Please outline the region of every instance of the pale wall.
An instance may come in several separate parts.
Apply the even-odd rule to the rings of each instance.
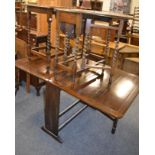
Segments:
[[[139,5],[139,0],[132,0],[131,2],[131,6],[130,13],[133,13],[134,11],[134,7],[138,7]]]
[[[111,10],[110,9],[110,1],[112,0],[101,0],[103,1],[103,5],[102,10],[107,11]],[[131,4],[130,13],[133,13],[134,9],[135,6],[139,6],[139,0],[131,0]]]

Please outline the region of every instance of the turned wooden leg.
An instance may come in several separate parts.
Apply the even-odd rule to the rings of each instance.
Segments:
[[[117,123],[118,123],[118,119],[114,119],[113,122],[113,124],[111,132],[113,135],[116,131]]]

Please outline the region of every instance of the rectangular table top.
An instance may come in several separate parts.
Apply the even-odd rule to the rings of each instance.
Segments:
[[[139,88],[138,83],[139,83],[138,76],[119,70],[117,70],[113,76],[112,81],[112,83],[109,89],[105,89],[109,78],[108,77],[108,71],[105,71],[103,79],[98,78],[91,83],[91,84],[81,87],[77,87],[80,85],[85,82],[90,80],[91,79],[95,78],[95,74],[93,74],[93,69],[92,72],[86,72],[81,76],[77,76],[76,82],[77,84],[74,88],[72,84],[72,79],[70,73],[68,73],[62,70],[63,69],[58,69],[58,73],[56,77],[56,81],[53,75],[53,71],[52,71],[50,75],[45,74],[46,68],[46,61],[41,59],[37,58],[31,61],[30,62],[27,58],[23,58],[16,61],[15,66],[16,64],[16,67],[45,81],[53,85],[54,85],[70,94],[84,102],[86,104],[113,118],[119,118],[123,117],[123,116],[128,109],[135,97],[137,96]],[[51,61],[51,70],[52,70],[53,70],[53,61]]]
[[[133,16],[124,14],[122,13],[117,13],[109,11],[102,11],[88,10],[83,9],[69,8],[55,8],[56,11],[60,11],[72,13],[78,13],[86,15],[93,15],[102,17],[106,17],[120,19],[133,19]]]
[[[109,11],[102,11],[88,10],[82,9],[72,8],[68,8],[60,6],[41,5],[35,4],[36,5],[28,4],[27,7],[28,11],[31,11],[42,13],[40,12],[45,13],[51,12],[52,14],[54,10],[54,12],[59,11],[60,11],[72,13],[79,13],[85,15],[103,17],[112,18],[121,19],[125,19],[125,20],[129,19],[133,19],[133,16],[124,14],[122,13],[117,13]]]

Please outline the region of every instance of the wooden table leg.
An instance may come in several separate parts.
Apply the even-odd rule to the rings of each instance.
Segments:
[[[30,74],[26,73],[26,92],[29,93],[30,91]]]
[[[20,82],[19,77],[19,69],[17,68],[15,68],[15,82],[16,80],[15,87],[15,96],[16,96],[18,89],[19,91],[19,84],[20,84],[19,80]]]
[[[116,131],[117,123],[118,123],[118,119],[114,119],[113,122],[113,124],[111,132],[113,135]]]
[[[50,85],[47,81],[46,85],[45,98],[44,112],[45,120],[45,126],[41,128],[58,141],[62,143],[62,141],[59,136],[58,134],[59,130],[59,112],[60,96],[60,89],[57,87],[51,84]]]

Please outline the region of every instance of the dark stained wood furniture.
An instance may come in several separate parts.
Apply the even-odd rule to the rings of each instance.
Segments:
[[[100,18],[101,20],[105,20],[111,21],[111,19],[116,18],[120,20],[120,23],[118,31],[118,39],[121,34],[123,25],[123,21],[131,17],[129,16],[107,12],[100,12],[75,9],[55,9],[57,16],[57,22],[65,22],[76,25],[76,37],[75,48],[73,52],[73,60],[67,62],[67,65],[71,67],[71,70],[68,66],[61,65],[62,60],[64,60],[64,55],[58,55],[59,51],[61,51],[58,45],[59,39],[59,35],[57,35],[56,40],[56,46],[54,52],[54,57],[51,57],[50,32],[51,15],[53,10],[54,9],[50,7],[48,8],[40,6],[28,6],[28,19],[30,19],[31,11],[33,12],[35,10],[38,12],[45,11],[48,15],[48,28],[47,51],[45,56],[44,56],[31,49],[30,36],[28,32],[28,58],[21,59],[16,61],[16,68],[25,71],[27,74],[27,84],[29,84],[30,76],[31,75],[35,76],[42,80],[46,82],[45,101],[44,115],[45,117],[45,124],[42,129],[59,141],[61,142],[59,135],[59,131],[64,127],[74,118],[82,111],[88,106],[98,110],[113,120],[112,133],[115,133],[116,128],[118,119],[122,118],[134,99],[138,93],[138,77],[134,75],[127,73],[117,69],[113,70],[113,75],[111,80],[111,84],[109,87],[109,79],[110,75],[109,70],[104,70],[102,75],[101,70],[97,67],[93,67],[81,72],[79,71],[73,79],[74,67],[78,70],[80,65],[83,58],[76,59],[77,51],[79,45],[79,41],[77,38],[79,37],[81,30],[81,22],[83,18],[87,18],[91,17]],[[81,101],[86,105],[65,122],[63,124],[59,124],[59,118],[70,109],[70,107],[64,112],[59,113],[60,97],[60,93],[61,89],[79,99],[73,105]],[[91,66],[96,65],[96,61],[90,59],[89,63]],[[57,31],[59,31],[59,27],[57,25]],[[113,56],[114,60],[118,57]],[[116,50],[116,55],[118,52]],[[28,28],[29,31],[29,25]]]
[[[47,47],[45,48],[46,50],[47,58],[48,60],[50,56],[51,42],[50,44],[51,29],[52,15],[54,12],[54,8],[52,7],[47,6],[33,5],[27,5],[27,13],[28,27],[27,25],[28,33],[28,54],[29,60],[31,56],[36,54],[37,53],[33,52],[31,44],[30,36],[31,32],[30,27],[30,22],[32,17],[31,16],[32,12],[44,14],[48,15],[47,16],[48,29],[47,36]],[[39,50],[38,53],[37,55],[39,55]]]
[[[84,42],[82,52],[81,54],[79,48],[79,37],[81,33],[82,27],[82,20],[84,19],[86,20],[91,17],[91,19],[94,18],[98,18],[101,20],[107,20],[110,22],[111,20],[116,18],[116,19],[120,20],[119,26],[117,28],[115,27],[104,27],[109,34],[110,36],[110,31],[117,31],[116,40],[116,45],[114,49],[112,61],[112,71],[114,67],[116,62],[118,50],[118,47],[119,39],[121,35],[123,27],[124,20],[131,18],[130,16],[108,12],[90,11],[87,10],[73,9],[56,8],[56,15],[57,23],[56,30],[57,28],[56,48],[54,69],[56,70],[56,66],[64,68],[63,69],[68,71],[73,74],[73,84],[75,81],[76,75],[86,70],[88,71],[91,66],[87,67],[88,65],[86,67],[86,59],[89,52],[86,51],[88,51],[87,46],[90,46],[86,43],[85,45],[85,42],[89,42],[88,36],[85,40],[85,30],[84,32],[84,36],[83,40]],[[65,46],[64,51],[64,58],[63,62],[59,63],[58,60],[58,55],[57,55],[59,47],[60,23],[63,23],[61,22],[65,23],[75,25],[75,44],[70,55],[67,55],[67,51],[68,45]],[[81,68],[77,68],[77,61],[80,57],[81,55],[82,57]],[[108,49],[109,41],[106,41],[106,52]],[[70,66],[66,63],[72,60],[72,64]],[[101,27],[100,30],[104,28],[103,27],[103,26],[99,26],[97,27]],[[96,62],[97,64],[101,64],[101,62]],[[104,66],[100,67],[103,70]],[[93,66],[99,68],[99,66]],[[88,83],[92,81],[87,81]],[[67,38],[67,33],[66,36]]]
[[[55,8],[55,11],[60,11],[73,13],[77,14],[75,13],[80,13],[82,16],[83,20],[90,19],[92,19],[102,21],[112,22],[112,20],[116,20],[121,21],[123,20],[123,22],[129,19],[133,19],[133,17],[132,16],[118,13],[111,12],[105,11],[98,11],[90,10],[76,9],[72,8],[68,9],[64,8]]]
[[[28,34],[26,29],[23,29],[17,33],[16,38],[15,44],[16,46],[16,53],[17,59],[19,59],[27,57],[27,34]],[[37,46],[38,48],[40,44],[44,44],[46,47],[47,41],[47,35],[41,34],[37,34],[36,32],[32,32],[30,38],[31,38],[31,42],[32,46]],[[45,84],[43,81],[38,78],[31,75],[30,78],[30,84],[35,87],[36,91],[36,95],[38,96],[40,95],[40,91],[41,87]],[[19,78],[19,83],[21,83],[21,81],[26,81],[26,74],[25,72],[21,70],[19,74],[20,80]]]
[[[119,19],[121,20],[120,25],[119,33],[120,35],[123,24],[123,21],[129,18],[131,18],[130,16],[119,14],[106,12],[92,11],[76,9],[65,9],[43,6],[32,5],[28,5],[27,7],[28,17],[28,21],[32,20],[31,19],[31,12],[43,13],[47,14],[48,24],[48,33],[47,49],[46,53],[39,52],[39,48],[33,48],[33,50],[31,50],[30,32],[29,29],[30,25],[28,23],[28,55],[30,59],[31,55],[31,54],[39,56],[46,59],[49,63],[50,62],[51,54],[50,34],[51,28],[50,24],[52,20],[52,15],[55,11],[58,12],[62,12],[65,14],[69,14],[70,18],[69,17],[70,21],[68,20],[67,22],[71,23],[70,22],[74,23],[74,17],[72,18],[72,16],[75,16],[75,17],[79,15],[79,19],[76,29],[76,34],[80,35],[81,29],[82,20],[86,20],[87,18],[105,20],[110,22],[113,18]],[[49,64],[46,68],[48,73],[50,72],[50,69]],[[28,81],[30,81],[29,79],[27,82],[27,91],[29,91],[29,85]],[[71,13],[72,15],[71,17]],[[66,19],[67,21],[67,18]]]
[[[52,16],[53,12],[53,8],[51,7],[46,6],[32,5],[27,5],[27,33],[26,37],[28,46],[27,51],[27,55],[30,61],[32,55],[40,55],[40,51],[38,49],[40,48],[44,49],[45,53],[45,56],[47,53],[47,59],[49,59],[49,56],[51,48],[50,42],[51,28]],[[32,21],[33,14],[31,13],[37,13],[46,14],[47,16],[48,27],[48,31],[46,35],[44,34],[38,35],[37,33],[37,37],[35,39],[35,47],[37,48],[36,52],[35,53],[32,49],[33,45],[32,47],[31,33],[32,34],[35,32],[31,31],[31,25],[30,21]],[[33,80],[29,74],[26,74],[26,88],[27,92],[29,92],[31,80],[35,82],[32,82],[36,84],[41,80],[37,78],[39,77],[34,77],[34,80]],[[39,95],[39,91],[41,87],[46,83],[42,82],[40,84],[36,86],[37,94],[38,95]],[[45,48],[39,47],[39,45],[40,43],[46,43],[44,47]]]
[[[59,114],[60,94],[60,90],[63,90],[77,98],[87,105],[101,112],[106,115],[113,120],[112,134],[115,132],[118,119],[122,118],[132,103],[132,102],[138,93],[138,76],[119,70],[117,70],[112,78],[113,81],[110,88],[105,91],[105,89],[107,82],[108,74],[106,70],[104,78],[98,78],[90,84],[82,88],[77,87],[73,88],[71,84],[71,75],[66,72],[64,72],[60,67],[58,76],[56,81],[53,75],[46,74],[42,74],[46,69],[47,62],[45,60],[38,58],[33,58],[33,61],[29,61],[29,60],[25,58],[16,61],[16,68],[23,70],[29,74],[36,76],[45,81],[46,81],[45,105],[44,113],[45,119],[45,124],[43,128],[47,133],[51,135],[58,140],[61,141],[59,137],[59,131],[64,127],[59,124]],[[77,77],[78,84],[82,82],[86,81],[95,75],[89,73],[85,73],[82,77]],[[51,64],[52,69],[54,61],[52,59]]]
[[[59,12],[74,14],[75,17],[76,14],[80,14],[82,19],[82,27],[81,25],[82,30],[77,30],[82,32],[81,33],[83,34],[83,44],[82,48],[84,48],[84,44],[85,36],[87,32],[86,27],[87,29],[86,23],[87,25],[87,19],[92,19],[94,21],[101,21],[108,22],[110,26],[112,24],[113,20],[115,20],[119,22],[119,32],[118,32],[120,36],[118,37],[120,38],[122,34],[123,26],[124,28],[124,22],[125,24],[127,20],[132,19],[134,18],[132,16],[118,13],[111,12],[105,11],[98,11],[90,10],[76,9],[72,8],[68,9],[62,8],[55,8],[56,13],[57,12],[59,11]]]

